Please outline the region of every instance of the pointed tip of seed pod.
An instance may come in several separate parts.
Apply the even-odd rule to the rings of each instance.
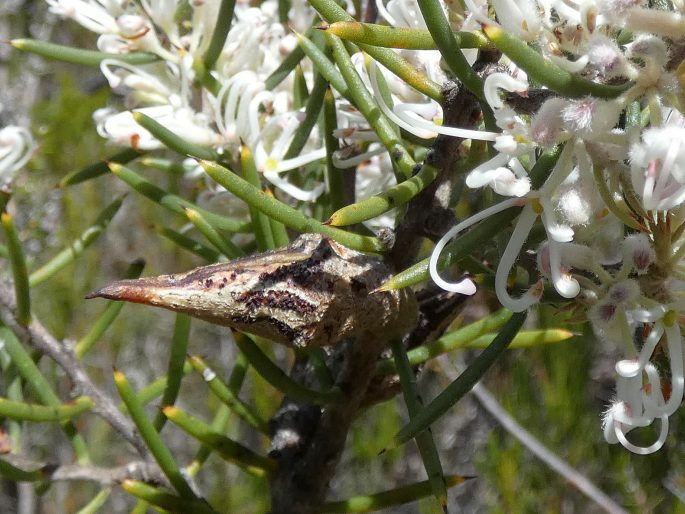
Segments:
[[[140,279],[136,280],[124,280],[115,282],[86,295],[84,299],[103,298],[113,300],[125,301],[137,303],[149,303],[149,290],[142,284]]]
[[[329,29],[331,24],[323,23],[322,24],[314,27],[315,29],[324,31]]]

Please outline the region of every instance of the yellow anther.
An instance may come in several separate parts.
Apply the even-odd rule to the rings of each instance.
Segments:
[[[665,314],[663,318],[664,325],[668,326],[666,327],[671,327],[677,320],[677,314],[674,310],[670,310],[665,313]]]
[[[275,159],[271,158],[267,158],[265,162],[264,169],[264,171],[269,172],[273,172],[277,170],[278,165],[278,161]]]
[[[534,212],[538,215],[542,214],[544,210],[544,209],[538,198],[535,198],[531,200],[531,205],[533,209]]]

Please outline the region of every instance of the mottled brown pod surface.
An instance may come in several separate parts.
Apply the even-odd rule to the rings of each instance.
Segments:
[[[304,234],[285,248],[218,264],[198,268],[185,273],[116,282],[88,295],[87,298],[100,297],[152,305],[187,314],[214,323],[261,336],[277,342],[302,347],[333,345],[346,338],[367,333],[389,340],[402,334],[414,327],[417,317],[417,307],[412,291],[406,290],[369,294],[389,277],[389,272],[380,259],[344,247],[319,235]]]

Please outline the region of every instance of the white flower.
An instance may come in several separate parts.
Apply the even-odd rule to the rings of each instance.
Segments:
[[[87,29],[102,35],[106,33],[115,34],[119,31],[116,22],[116,16],[123,14],[123,3],[115,0],[47,0],[51,12],[63,17],[72,19]]]
[[[500,135],[498,133],[442,126],[434,122],[437,112],[434,108],[430,110],[434,117],[429,121],[422,117],[420,113],[426,108],[423,104],[398,103],[391,107],[387,105],[381,93],[376,74],[378,69],[376,62],[372,60],[370,65],[369,76],[373,92],[381,110],[388,118],[400,127],[421,138],[431,138],[438,134],[469,139],[475,139],[493,141]]]
[[[465,229],[496,213],[522,203],[521,199],[508,199],[493,206],[485,209],[461,222],[448,231],[437,243],[431,255],[429,262],[429,270],[432,280],[440,287],[448,291],[456,292],[467,295],[471,295],[475,293],[476,289],[475,284],[471,280],[467,278],[455,283],[448,282],[441,278],[438,272],[437,267],[439,258],[442,251],[449,241]]]
[[[23,127],[13,126],[7,126],[0,130],[0,186],[6,185],[13,180],[17,172],[28,162],[35,147],[33,139],[29,131]]]
[[[681,204],[685,199],[685,143],[685,128],[674,126],[646,129],[642,135],[642,143],[634,144],[630,151],[632,178],[633,185],[636,191],[641,197],[643,205],[646,210],[668,210]]]
[[[572,101],[567,104],[561,111],[561,117],[564,123],[566,129],[582,138],[591,138],[600,136],[609,132],[617,123],[620,112],[620,105],[614,102],[601,100],[591,97],[587,97],[580,100]]]
[[[683,370],[683,343],[680,329],[674,311],[661,311],[661,316],[656,319],[637,357],[620,361],[616,364],[617,380],[617,395],[605,416],[603,426],[606,440],[610,443],[619,442],[633,453],[646,454],[655,452],[663,446],[668,432],[668,419],[682,404],[685,381]],[[658,343],[665,338],[670,362],[670,374],[671,380],[668,399],[664,398],[662,381],[658,371],[650,359]],[[643,427],[651,425],[655,419],[659,419],[661,424],[659,435],[654,443],[646,447],[638,446],[628,440],[625,434],[637,427]]]
[[[169,105],[136,109],[138,111],[150,117],[180,137],[191,143],[207,147],[215,146],[219,141],[219,137],[214,131],[207,127],[207,120],[186,108],[175,108]],[[116,113],[110,109],[99,109],[93,115],[99,134],[115,143],[143,150],[162,148],[162,144],[145,129],[136,123],[131,112],[127,111]]]
[[[530,138],[536,143],[543,147],[552,147],[557,141],[559,135],[563,129],[563,124],[562,111],[567,104],[566,100],[559,98],[551,98],[544,103],[532,118],[530,124]]]
[[[322,194],[325,187],[322,182],[310,190],[305,190],[289,182],[280,176],[285,172],[325,158],[326,154],[326,148],[320,145],[303,152],[294,157],[286,159],[285,157],[293,137],[302,120],[303,113],[289,113],[281,116],[272,118],[262,131],[259,138],[255,143],[254,156],[257,169],[263,172],[265,178],[277,187],[300,201],[312,201]]]
[[[479,188],[488,185],[497,193],[504,196],[509,196],[524,197],[530,190],[530,181],[527,176],[517,177],[510,169],[503,167],[492,168],[479,166],[470,172],[466,179],[466,185],[471,188]],[[505,153],[500,155],[507,157]]]
[[[544,19],[543,11],[535,0],[491,0],[491,4],[495,10],[498,19],[505,29],[513,34],[513,35],[526,41],[531,41],[537,38],[540,33]]]

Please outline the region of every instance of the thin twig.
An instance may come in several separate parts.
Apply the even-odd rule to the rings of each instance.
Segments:
[[[110,487],[128,479],[142,481],[149,483],[168,485],[168,481],[156,464],[142,461],[132,461],[127,464],[111,468],[85,465],[58,465],[40,462],[14,455],[6,455],[1,458],[18,468],[30,472],[41,469],[41,476],[47,481],[89,481],[98,483],[102,487]]]
[[[133,424],[119,410],[115,402],[92,382],[81,363],[69,347],[52,336],[39,321],[34,319],[26,328],[16,321],[15,314],[16,306],[14,293],[12,287],[5,282],[0,282],[0,321],[10,328],[23,343],[31,346],[54,360],[66,373],[73,382],[77,394],[90,396],[95,404],[94,411],[109,423],[113,429],[122,435],[126,440],[132,444],[143,458],[149,458],[149,453]]]
[[[479,383],[473,387],[472,392],[486,411],[506,430],[541,460],[609,514],[627,514],[627,512],[591,482],[590,480],[553,453],[531,434],[522,427],[497,401],[483,385]]]

